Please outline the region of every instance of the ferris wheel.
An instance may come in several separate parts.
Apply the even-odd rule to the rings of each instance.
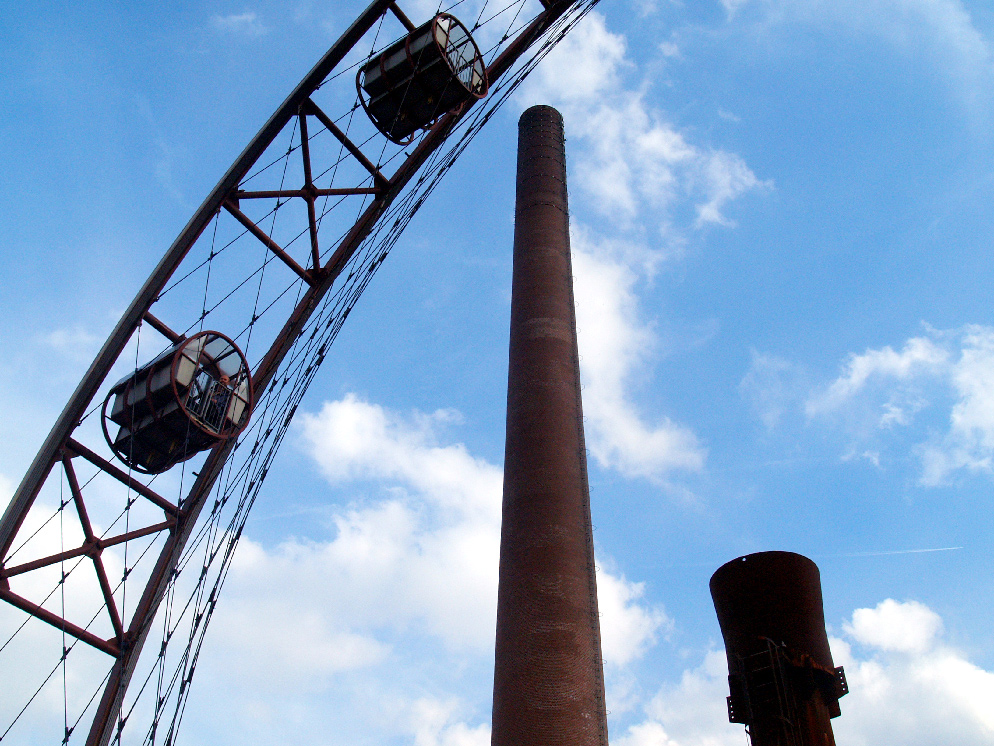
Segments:
[[[0,668],[21,700],[0,703],[0,743],[172,744],[180,726],[203,641],[242,530],[294,414],[353,306],[415,213],[477,133],[548,51],[587,13],[597,0],[457,0],[416,22],[393,0],[373,0],[286,98],[213,189],[163,256],[98,353],[27,471],[0,523]]]

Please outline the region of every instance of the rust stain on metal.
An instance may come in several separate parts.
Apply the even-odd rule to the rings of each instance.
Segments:
[[[836,746],[830,720],[841,714],[838,699],[848,692],[843,669],[834,665],[826,633],[819,570],[812,560],[791,552],[773,551],[746,555],[723,565],[711,578],[710,587],[725,644],[729,671],[729,721],[747,725],[753,746]]]
[[[579,376],[568,225],[563,118],[552,107],[540,106],[527,110],[519,121],[518,162],[503,511],[498,602],[492,743],[496,746],[607,746],[607,728]]]

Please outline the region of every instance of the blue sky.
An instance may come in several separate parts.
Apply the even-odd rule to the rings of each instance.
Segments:
[[[250,520],[205,647],[179,743],[483,746],[488,740],[506,372],[516,119],[532,102],[557,105],[566,121],[576,289],[611,733],[621,746],[696,746],[744,743],[743,730],[724,721],[724,658],[706,581],[721,564],[748,551],[799,551],[819,563],[835,661],[846,666],[851,690],[834,725],[840,744],[988,744],[994,736],[994,642],[990,636],[994,395],[994,217],[989,204],[994,185],[994,12],[982,2],[959,0],[603,0],[491,121],[416,217],[354,310],[304,401]],[[355,3],[190,3],[161,8],[95,3],[7,8],[0,23],[3,279],[0,301],[0,494],[8,496],[94,353],[152,266],[249,138],[362,7]],[[423,3],[408,10],[417,22],[434,10]]]

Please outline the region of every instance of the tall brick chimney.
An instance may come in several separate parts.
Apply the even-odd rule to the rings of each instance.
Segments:
[[[492,737],[492,746],[607,746],[608,741],[592,533],[583,428],[569,236],[563,121],[558,111],[545,105],[526,110],[519,122],[508,397]]]

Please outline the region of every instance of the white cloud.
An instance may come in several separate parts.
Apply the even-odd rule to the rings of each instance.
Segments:
[[[411,722],[414,735],[415,746],[490,746],[490,728],[486,725],[471,727],[462,722],[453,721],[459,704],[454,701],[442,701],[425,698],[415,701],[411,709]]]
[[[994,420],[994,378],[992,378],[992,363],[994,363],[994,329],[972,325],[966,330],[962,347],[962,355],[953,373],[953,381],[961,400],[953,410],[953,420],[957,427],[963,430],[982,430],[987,431]],[[994,444],[987,433],[989,444]]]
[[[264,35],[268,30],[254,11],[246,11],[239,14],[231,14],[224,16],[216,15],[211,18],[211,24],[216,30],[226,33],[241,35],[252,38]]]
[[[200,683],[235,679],[239,716],[256,735],[286,732],[279,711],[290,711],[295,732],[310,734],[329,697],[334,697],[365,738],[414,740],[416,746],[485,746],[489,741],[489,714],[473,709],[489,690],[496,616],[502,478],[499,467],[472,456],[462,444],[447,443],[444,428],[461,420],[453,411],[399,414],[350,394],[298,419],[298,441],[330,483],[356,499],[333,511],[327,537],[291,539],[270,548],[244,537],[234,560],[213,622]],[[611,675],[622,675],[671,625],[663,610],[645,601],[642,585],[600,569],[597,578],[605,661]],[[194,703],[197,728],[209,727],[209,711]]]
[[[623,35],[615,34],[608,30],[604,16],[593,11],[554,48],[533,75],[538,76],[537,87],[547,96],[552,96],[560,105],[574,103],[587,105],[604,95],[621,87],[620,70],[632,64],[626,60],[627,41]],[[529,80],[529,85],[536,86],[536,81]]]
[[[502,474],[498,468],[470,455],[463,445],[438,446],[438,431],[441,426],[459,422],[460,416],[452,410],[440,409],[431,414],[416,413],[405,419],[376,405],[361,401],[353,394],[341,400],[326,403],[319,415],[304,414],[301,419],[305,444],[325,476],[334,483],[364,479],[394,479],[407,483],[440,508],[473,514],[490,521],[499,521]]]
[[[703,467],[705,452],[692,432],[666,418],[654,425],[647,425],[641,418],[629,397],[630,379],[643,369],[655,341],[651,330],[639,322],[634,285],[637,277],[624,265],[596,255],[597,248],[578,233],[574,241],[573,262],[579,344],[582,357],[581,370],[584,383],[583,404],[587,425],[587,440],[591,453],[602,466],[615,468],[625,475],[660,479],[673,469],[699,470]]]
[[[246,620],[258,612],[260,627],[275,629],[288,621],[293,627],[295,644],[306,638],[320,654],[302,662],[276,651],[257,664],[264,668],[282,665],[299,675],[321,675],[341,669],[380,663],[396,641],[409,634],[434,640],[451,650],[483,655],[492,651],[496,613],[502,477],[500,468],[471,456],[462,444],[440,445],[438,429],[457,418],[451,411],[401,416],[351,395],[324,405],[318,414],[301,413],[301,443],[331,483],[354,488],[365,482],[371,491],[363,500],[334,513],[331,540],[288,540],[270,550],[245,538],[235,558],[226,589],[226,603],[218,611],[220,626],[243,629],[256,625]],[[639,656],[668,621],[663,611],[643,604],[641,585],[602,571],[599,576],[606,658],[621,667]],[[240,650],[249,641],[219,632],[215,637]]]
[[[586,150],[576,160],[576,180],[589,197],[590,207],[622,225],[649,225],[665,236],[673,232],[673,211],[684,199],[693,202],[696,215],[695,228],[714,223],[730,227],[733,223],[722,212],[731,201],[752,190],[770,188],[772,183],[759,180],[739,156],[719,149],[703,148],[689,143],[682,133],[664,119],[662,113],[648,109],[642,94],[622,91],[601,103],[583,102],[582,107],[568,100],[564,106],[568,132],[574,132],[583,140]]]
[[[371,499],[340,512],[334,518],[335,538],[328,543],[287,543],[267,559],[275,565],[268,571],[278,576],[320,578],[317,586],[301,590],[297,597],[327,596],[331,607],[363,609],[361,614],[341,612],[343,623],[382,625],[395,618],[400,625],[416,622],[448,644],[484,650],[491,646],[496,599],[502,473],[497,467],[471,456],[463,445],[438,445],[438,429],[456,418],[450,410],[403,417],[351,395],[325,404],[318,414],[301,413],[302,443],[328,480],[339,485],[365,480],[389,486],[384,500]]]
[[[232,589],[214,615],[212,647],[216,652],[212,662],[242,681],[251,680],[262,690],[281,689],[294,684],[308,688],[320,685],[331,675],[380,663],[388,656],[390,647],[368,635],[357,634],[342,628],[335,617],[312,599],[301,599],[286,593],[286,587],[268,590],[261,584],[248,584],[241,578],[233,579]],[[246,566],[263,572],[266,578],[286,583],[288,572],[320,568],[282,564],[275,573],[272,565],[282,558],[266,558],[258,545],[244,540],[240,548],[237,572],[246,572]],[[296,584],[303,592],[310,583]]]
[[[860,420],[856,413],[863,412],[872,424],[871,428],[857,427],[853,437],[859,442],[876,439],[898,428],[909,429],[918,424],[919,415],[927,411],[934,413],[950,401],[945,433],[926,432],[914,448],[922,460],[921,481],[928,486],[942,484],[958,471],[990,473],[994,464],[994,328],[970,324],[958,330],[946,331],[928,330],[927,335],[909,339],[898,352],[889,346],[850,356],[839,378],[807,400],[805,410],[811,419],[841,415]],[[850,446],[849,452],[861,451],[862,447]]]
[[[209,688],[224,680],[224,690],[207,699],[196,695],[189,716],[198,732],[209,734],[217,727],[212,714],[219,707],[232,711],[238,726],[217,738],[222,742],[249,733],[261,739],[284,731],[311,734],[330,695],[337,697],[351,717],[386,738],[412,738],[420,746],[485,746],[490,731],[470,705],[488,688],[496,610],[502,476],[499,467],[472,456],[462,444],[446,442],[444,429],[461,420],[450,410],[402,415],[349,395],[299,419],[298,440],[330,483],[356,496],[354,501],[333,511],[326,539],[317,526],[311,539],[288,539],[270,548],[244,535],[227,577],[223,601],[217,606],[196,686]],[[670,624],[663,610],[644,601],[643,587],[609,571],[598,571],[605,659],[611,671],[622,671],[644,653]],[[60,631],[36,621],[21,635],[26,645],[6,650],[2,664],[18,671],[0,683],[0,716],[23,703],[20,694],[37,688],[38,667],[25,663],[40,650],[51,650],[57,663]],[[89,696],[99,682],[77,681],[102,670],[104,654],[79,645],[67,671],[73,697]],[[25,732],[42,733],[46,723],[62,723],[61,679],[54,680],[44,704],[24,722]],[[73,577],[68,605],[98,603],[99,592],[93,573]],[[61,542],[58,520],[39,533],[29,557],[60,550]],[[57,588],[57,567],[12,579],[15,590],[27,591],[26,582]],[[9,605],[0,605],[0,631],[14,629],[23,616]],[[24,527],[33,533],[54,510],[40,503]],[[103,554],[111,576],[121,576],[120,560],[109,549]],[[80,542],[79,528],[69,521],[68,544]],[[12,491],[10,481],[0,477],[0,496]],[[86,704],[72,699],[69,704],[78,711]]]
[[[617,576],[598,570],[597,575],[598,605],[601,616],[603,659],[611,666],[625,666],[641,656],[647,648],[656,642],[657,633],[672,628],[672,622],[661,608],[640,605],[644,592],[644,584],[628,582],[623,576]]]
[[[699,667],[684,671],[678,684],[663,687],[645,708],[647,719],[642,723],[631,727],[622,741],[624,746],[741,746],[744,741],[741,727],[728,724],[725,700],[727,693],[727,666],[724,652],[714,650],[707,653]]]
[[[994,693],[994,674],[973,664],[957,651],[941,641],[942,619],[925,605],[914,601],[900,602],[888,599],[871,609],[858,609],[844,628],[856,645],[865,649],[869,655],[861,658],[846,641],[832,639],[832,646],[837,665],[844,665],[851,692],[842,702],[843,716],[834,722],[838,740],[858,746],[887,742],[921,746],[937,743],[954,743],[966,746],[988,744],[994,736],[994,710],[990,706]]]
[[[568,141],[572,202],[606,219],[595,228],[573,222],[574,269],[588,443],[591,453],[601,466],[615,469],[626,476],[664,481],[673,470],[701,471],[707,452],[690,429],[665,416],[646,416],[637,402],[635,387],[650,376],[657,340],[651,326],[640,317],[637,283],[641,275],[651,279],[663,263],[681,255],[690,235],[706,225],[733,225],[725,213],[730,203],[746,193],[771,186],[757,178],[740,157],[720,149],[696,145],[647,102],[648,80],[636,91],[629,86],[624,75],[635,68],[626,55],[627,39],[610,31],[603,16],[593,11],[548,56],[523,86],[522,103],[551,103],[563,113]],[[669,58],[680,55],[678,46],[666,42],[661,53]]]
[[[670,234],[673,208],[679,200],[692,200],[696,210],[696,227],[711,223],[731,225],[722,212],[729,202],[748,192],[771,187],[771,183],[758,179],[739,156],[722,150],[694,145],[658,111],[647,106],[645,92],[625,87],[622,71],[633,66],[625,56],[626,40],[608,30],[604,17],[592,12],[547,57],[526,83],[523,98],[530,103],[551,103],[560,108],[564,116],[575,175],[574,183],[586,193],[590,206],[617,223],[627,221],[628,227],[646,224]],[[670,43],[663,52],[667,57],[679,54],[678,48]]]
[[[715,223],[731,227],[734,223],[723,216],[721,210],[727,203],[752,190],[772,187],[772,182],[759,180],[747,166],[741,156],[718,150],[699,155],[701,170],[704,176],[706,202],[698,205],[698,224]]]
[[[923,604],[913,601],[900,603],[890,599],[886,599],[873,609],[865,608],[855,610],[851,621],[844,626],[846,633],[862,644],[888,651],[918,653],[923,652],[932,646],[936,637],[942,631],[942,622],[940,617]]]
[[[617,746],[680,746],[678,742],[671,739],[661,724],[655,721],[650,720],[639,724],[631,726],[625,734],[612,740]]]
[[[865,388],[872,378],[905,381],[917,375],[933,375],[948,362],[949,353],[930,339],[923,337],[908,339],[900,353],[888,346],[878,350],[868,350],[861,355],[851,354],[842,374],[823,394],[808,401],[806,407],[807,415],[814,416],[838,408]],[[902,419],[893,412],[894,403],[890,403],[882,418],[882,423]]]

